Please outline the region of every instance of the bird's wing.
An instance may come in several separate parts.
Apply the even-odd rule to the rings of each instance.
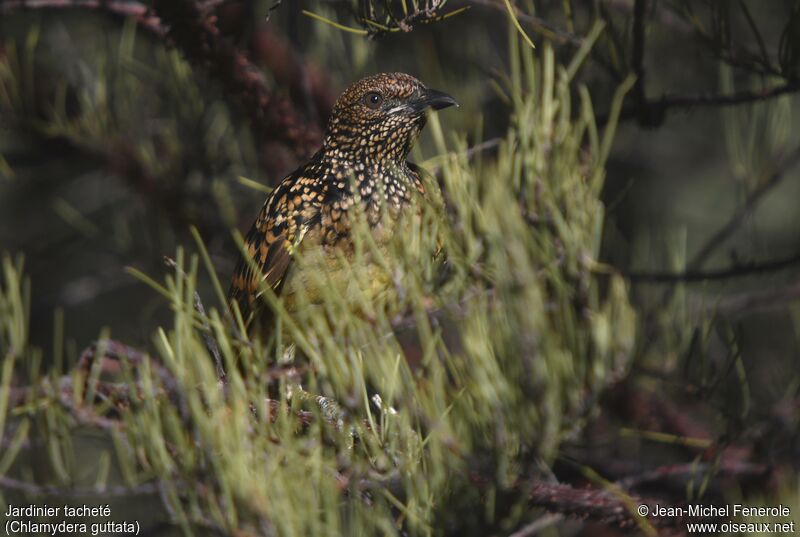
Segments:
[[[244,244],[245,255],[241,256],[234,271],[228,297],[231,305],[237,303],[246,326],[254,315],[257,299],[265,288],[270,288],[279,293],[291,263],[293,253],[308,230],[319,222],[319,205],[315,203],[294,204],[292,187],[298,183],[303,184],[304,179],[300,174],[296,173],[283,180],[268,198],[255,222],[245,237]]]
[[[407,165],[412,173],[412,181],[417,191],[424,197],[427,195],[423,180],[421,179],[426,178],[431,179],[430,175],[425,169],[418,165],[412,162],[407,161]]]

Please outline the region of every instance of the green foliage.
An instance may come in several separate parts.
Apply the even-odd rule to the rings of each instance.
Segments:
[[[74,408],[122,421],[114,434],[118,463],[127,486],[157,480],[171,519],[188,531],[202,527],[283,535],[430,534],[490,522],[506,525],[530,514],[513,506],[524,499],[524,478],[552,459],[562,439],[573,431],[595,393],[625,370],[634,344],[634,318],[621,277],[597,262],[604,209],[599,199],[614,122],[599,136],[587,92],[580,88],[577,112],[570,91],[572,78],[588,47],[567,70],[556,65],[552,49],[544,46],[540,57],[513,38],[511,72],[506,89],[513,107],[513,121],[492,163],[471,154],[462,140],[448,142],[434,116],[430,126],[440,154],[441,197],[422,209],[421,223],[405,222],[386,247],[376,245],[368,232],[357,233],[355,259],[344,264],[345,278],[319,271],[316,296],[299,296],[295,312],[287,313],[278,299],[266,292],[263,298],[276,311],[280,329],[277,348],[242,336],[214,309],[206,319],[196,311],[194,297],[200,275],[198,257],[175,256],[178,269],[163,285],[144,278],[166,297],[175,313],[171,325],[154,333],[154,353],[134,365],[124,357],[111,394],[104,390],[97,366],[72,374]],[[0,337],[3,354],[24,346],[24,310],[18,270],[6,260],[0,308],[4,324]],[[201,333],[206,322],[215,338],[228,374],[222,386]],[[28,414],[48,415],[60,395],[44,389]],[[374,280],[387,281],[392,292],[375,296]],[[207,254],[199,243],[210,278],[217,278]],[[481,511],[473,508],[486,497],[496,499]],[[62,452],[54,448],[50,464],[69,470],[53,458]],[[478,470],[483,478],[478,488],[470,477]],[[337,292],[342,281],[349,282],[346,295]],[[513,500],[503,500],[510,491],[518,491]],[[8,398],[8,373],[2,391]],[[313,261],[304,254],[298,264]]]

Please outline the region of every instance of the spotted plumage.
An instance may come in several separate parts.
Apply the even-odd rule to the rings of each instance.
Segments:
[[[233,274],[229,295],[232,304],[237,303],[247,324],[257,309],[259,290],[268,287],[280,293],[291,274],[292,257],[302,243],[306,249],[310,242],[331,257],[336,254],[335,249],[348,249],[353,208],[359,203],[370,226],[376,231],[385,217],[396,219],[417,195],[425,195],[418,168],[405,159],[425,123],[425,115],[428,108],[439,109],[457,104],[449,95],[427,88],[414,77],[401,73],[384,73],[365,78],[348,87],[337,101],[330,118],[322,148],[305,164],[283,179],[267,199],[257,219],[245,238],[246,258],[240,259]]]

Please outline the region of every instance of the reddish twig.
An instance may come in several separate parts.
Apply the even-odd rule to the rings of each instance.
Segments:
[[[222,35],[236,39],[240,36],[250,34],[247,53],[253,63],[264,67],[275,81],[276,85],[282,88],[287,88],[293,102],[309,115],[324,124],[333,108],[336,96],[336,88],[323,67],[297,49],[289,38],[264,21],[253,21],[251,3],[234,0],[198,0],[199,8],[207,16],[214,16],[216,26]],[[280,2],[275,0],[268,10],[267,21],[271,12],[280,7]]]
[[[686,522],[687,518],[676,516],[661,516],[652,514],[642,518],[636,514],[637,506],[646,505],[651,514],[656,503],[664,507],[664,502],[652,499],[625,495],[621,492],[615,493],[610,490],[604,490],[593,488],[576,488],[568,485],[538,482],[533,484],[529,492],[529,496],[533,505],[543,508],[550,512],[567,516],[593,520],[606,525],[632,529],[646,523],[659,528],[681,528]]]
[[[212,17],[206,17],[193,0],[157,0],[153,6],[163,23],[168,26],[167,35],[192,63],[207,69],[213,78],[222,84],[229,93],[237,98],[253,119],[258,130],[265,136],[280,140],[290,145],[299,156],[308,156],[321,144],[322,132],[318,125],[301,116],[289,101],[270,90],[259,71],[236,46],[222,37]]]
[[[336,97],[333,84],[326,72],[319,64],[305,57],[301,53],[294,49],[289,41],[265,25],[253,33],[250,46],[254,60],[268,69],[278,84],[288,88],[294,101],[309,111],[309,115],[325,122],[334,107]]]
[[[265,137],[279,140],[290,145],[298,156],[305,157],[313,153],[321,143],[322,132],[318,124],[302,116],[288,100],[278,95],[269,88],[255,65],[233,44],[223,38],[215,24],[215,17],[206,15],[208,7],[201,9],[193,0],[162,0],[154,3],[155,14],[149,7],[139,3],[116,0],[7,0],[0,4],[0,14],[26,9],[84,8],[102,10],[113,15],[134,18],[141,27],[160,37],[168,37],[181,49],[190,61],[203,67],[233,95],[237,97],[243,107],[254,120],[257,128]],[[297,87],[310,84],[317,89],[314,96],[323,116],[332,104],[330,97],[320,90],[322,78],[315,76],[309,80],[310,73],[304,70],[287,74]]]

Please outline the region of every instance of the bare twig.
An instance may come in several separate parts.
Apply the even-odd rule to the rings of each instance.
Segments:
[[[280,86],[288,88],[293,101],[306,109],[310,117],[317,118],[321,121],[326,121],[335,103],[336,96],[335,92],[336,88],[325,69],[312,58],[308,58],[294,48],[290,40],[267,25],[254,31],[249,44],[253,61],[265,67]]]
[[[727,223],[714,234],[699,251],[687,267],[689,271],[700,268],[715,250],[733,234],[753,211],[763,198],[784,180],[787,173],[800,163],[800,147],[790,155],[774,173],[753,192],[749,195],[741,208],[734,213]]]
[[[712,300],[700,298],[691,301],[693,315],[702,316],[708,316],[712,315],[716,317],[731,320],[740,318],[757,312],[781,310],[796,302],[800,301],[800,283],[795,283],[787,286],[769,289],[744,292]]]
[[[464,153],[458,153],[466,156],[468,160],[472,160],[477,155],[484,152],[489,152],[494,150],[499,147],[500,143],[503,141],[502,138],[495,137],[470,147]],[[438,179],[442,179],[443,165],[439,165],[427,170],[431,173]],[[440,158],[446,158],[450,155],[444,155]]]
[[[630,280],[639,283],[662,283],[689,282],[731,279],[778,271],[800,264],[800,252],[786,257],[769,261],[738,264],[732,267],[715,270],[689,270],[682,272],[660,272],[632,271],[623,274]]]
[[[620,495],[608,490],[602,490],[594,488],[575,488],[568,485],[537,482],[531,488],[529,493],[532,504],[546,509],[551,512],[567,516],[590,519],[609,525],[625,528],[633,528],[646,522],[656,527],[680,527],[687,520],[683,517],[671,516],[667,517],[650,514],[646,519],[635,514],[636,506],[647,505],[652,514],[652,507],[657,504],[665,505],[663,501],[631,496]]]
[[[702,23],[700,17],[695,13],[672,6],[672,11],[677,17],[681,17],[691,28],[696,37],[707,46],[716,59],[736,68],[761,76],[772,76],[786,78],[780,67],[773,64],[770,60],[763,45],[763,38],[747,8],[744,2],[738,2],[739,6],[742,10],[742,15],[754,35],[759,46],[758,52],[741,45],[734,48],[734,43],[725,39],[720,39],[720,32],[727,32],[731,30],[719,28],[719,21],[712,21],[712,26],[716,31],[709,32]],[[707,4],[712,11],[723,4]],[[716,18],[712,13],[712,19]]]
[[[477,154],[482,152],[491,150],[497,148],[503,140],[503,138],[495,137],[473,146],[467,149],[466,154],[467,158],[470,159]]]
[[[800,81],[789,81],[771,88],[762,90],[744,90],[729,94],[707,93],[676,95],[667,95],[655,100],[646,100],[642,103],[625,109],[620,113],[619,120],[623,121],[635,119],[644,113],[654,121],[661,121],[668,111],[674,109],[680,109],[684,110],[701,107],[720,107],[741,105],[763,101],[789,94],[800,92]],[[599,125],[606,124],[608,116],[599,116],[597,121]],[[657,125],[659,122],[654,122],[649,125]]]

